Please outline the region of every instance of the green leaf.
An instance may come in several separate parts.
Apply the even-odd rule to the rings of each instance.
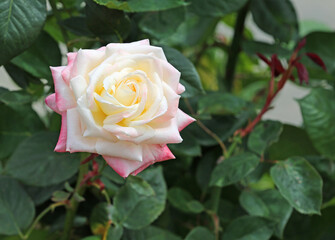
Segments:
[[[114,225],[109,228],[107,236],[107,240],[117,240],[121,239],[122,235],[123,235],[123,231],[124,231],[122,226],[118,225]]]
[[[317,150],[323,155],[332,159],[335,159],[335,124],[334,126],[335,118],[335,96],[334,91],[327,90],[321,89],[312,89],[310,93],[305,97],[299,100],[298,100],[301,110],[304,122],[304,126],[314,145]]]
[[[88,27],[86,23],[87,20],[85,16],[75,16],[66,19],[61,22],[60,25],[67,29],[69,31],[78,36],[93,36],[92,32],[88,29]]]
[[[98,235],[103,235],[106,230],[109,226],[112,219],[113,206],[105,202],[101,202],[94,206],[89,221],[91,230],[93,234]]]
[[[315,32],[308,34],[306,37],[306,44],[304,48],[303,49],[304,51],[309,52],[315,53],[321,57],[321,58],[324,62],[327,68],[327,72],[328,72],[334,76],[335,76],[335,66],[334,57],[332,53],[335,51],[335,32]],[[320,67],[313,62],[312,63],[309,59],[309,63],[308,65],[314,68],[319,69],[322,71]]]
[[[239,205],[235,205],[232,203],[226,200],[220,199],[218,211],[218,216],[222,224],[225,224],[232,221],[234,219],[241,216],[240,207]]]
[[[122,42],[124,38],[128,36],[131,27],[129,18],[124,12],[107,8],[107,7],[99,5],[92,1],[86,1],[86,8],[85,6],[86,14],[86,21],[88,29],[94,34],[108,42]]]
[[[148,182],[147,182],[143,179],[139,177],[133,176],[129,176],[127,180],[127,185],[128,183],[130,187],[139,194],[141,195],[148,196],[153,196],[155,193],[153,189]]]
[[[50,233],[50,231],[43,229],[34,229],[26,240],[38,240],[53,239],[52,237],[52,233]],[[22,240],[22,238],[20,236],[16,235],[14,236],[10,236],[3,238],[0,235],[0,239],[3,240]]]
[[[263,54],[263,55],[271,57],[274,54],[278,55],[278,57],[289,58],[291,53],[292,52],[288,50],[290,49],[285,48],[279,44],[271,44],[263,42],[245,40],[245,41],[242,42],[242,48],[247,54],[252,55],[256,57],[256,54],[259,53]]]
[[[63,183],[61,183],[59,184],[53,185],[45,187],[36,187],[24,185],[24,188],[33,201],[35,205],[39,205],[50,199],[50,198],[55,191],[60,190],[63,188]]]
[[[181,143],[177,144],[169,144],[169,146],[170,150],[176,155],[187,156],[195,157],[193,156],[201,156],[201,148],[199,144],[196,140],[191,132],[188,128],[186,128],[180,133],[183,140]]]
[[[268,148],[269,154],[269,159],[283,160],[288,158],[291,156],[299,156],[318,155],[318,153],[310,139],[305,130],[294,126],[288,125],[283,125],[283,130],[277,142],[273,144]]]
[[[137,12],[156,11],[165,10],[182,6],[185,6],[186,4],[184,1],[180,0],[159,1],[155,0],[130,0],[126,1],[114,0],[93,0],[97,3],[105,6],[109,8],[116,9],[128,12]]]
[[[20,142],[30,136],[36,131],[42,130],[44,126],[37,114],[33,111],[29,103],[24,104],[29,97],[19,94],[19,92],[7,92],[1,94],[1,98],[4,102],[0,102],[0,110],[1,114],[0,123],[0,140],[1,144],[0,159],[8,158],[14,151]]]
[[[205,210],[204,209],[203,205],[198,201],[193,199],[192,195],[190,194],[186,191],[182,189],[177,187],[172,187],[168,192],[168,199],[169,201],[173,206],[181,211],[188,213],[200,213]]]
[[[74,188],[70,186],[72,185],[69,184],[69,182],[65,182],[64,187],[66,191],[70,193],[74,192]]]
[[[259,123],[251,133],[248,139],[248,146],[249,150],[250,150],[261,155],[263,155],[267,147],[268,147],[275,142],[277,142],[281,133],[283,129],[283,127],[281,123],[277,121],[273,121],[270,120]]]
[[[199,75],[196,70],[195,67],[190,60],[189,60],[184,56],[178,50],[168,47],[163,47],[164,51],[169,63],[173,65],[175,68],[181,72],[181,78],[180,82],[185,86],[186,90],[182,95],[184,97],[189,97],[196,96],[203,93],[203,89],[201,83]]]
[[[90,236],[86,237],[81,239],[82,240],[101,240],[101,237],[95,236]]]
[[[0,96],[0,102],[4,103],[5,105],[9,106],[15,110],[17,107],[21,107],[22,105],[29,104],[32,102],[32,96],[27,93],[24,91],[4,91]]]
[[[192,229],[185,238],[185,240],[214,240],[215,238],[212,232],[208,229],[204,227],[196,227]]]
[[[20,233],[24,229],[28,227],[32,221],[35,213],[34,203],[27,194],[22,188],[16,180],[6,177],[0,176],[0,223],[0,234],[10,235],[14,235]]]
[[[289,0],[283,0],[279,1],[275,0],[253,0],[250,7],[253,18],[258,27],[265,32],[271,35],[276,39],[278,39],[284,42],[287,42],[291,40],[295,40],[298,34],[298,26],[297,17],[294,8],[292,4]]]
[[[127,230],[123,236],[123,240],[135,240],[133,239],[140,240],[181,240],[181,238],[170,232],[154,226],[148,226],[148,227],[138,230]]]
[[[58,44],[50,35],[45,32],[41,32],[38,38],[30,48],[23,53],[11,60],[13,64],[29,73],[34,76],[38,78],[42,78],[46,79],[50,81],[52,79],[51,75],[50,66],[61,66],[61,55],[60,50]]]
[[[269,240],[273,232],[272,223],[262,218],[254,216],[244,216],[239,218],[238,218],[231,222],[225,230],[222,240]]]
[[[201,188],[204,191],[208,186],[210,179],[211,173],[213,169],[216,165],[216,163],[218,159],[222,153],[215,150],[211,150],[213,151],[206,151],[202,157],[200,159],[199,163],[197,164],[196,175],[196,179],[198,184]]]
[[[251,153],[245,153],[239,154],[224,160],[220,164],[215,167],[211,175],[210,186],[217,186],[221,187],[230,185],[239,181],[245,177],[255,169],[259,163],[259,157]]]
[[[319,214],[322,201],[322,180],[320,176],[316,170],[304,159],[299,157],[293,157],[295,158],[290,158],[285,161],[278,162],[274,167],[272,167],[270,172],[273,179],[280,192],[283,196],[295,209],[301,213],[306,214]]]
[[[4,66],[6,70],[6,71],[14,82],[19,86],[22,88],[26,89],[28,88],[30,84],[40,84],[42,85],[39,79],[35,77],[18,67],[11,63],[9,63],[5,65]]]
[[[5,171],[13,177],[18,179],[28,185],[43,187],[59,183],[66,180],[75,174],[78,169],[80,160],[77,154],[59,153],[53,151],[57,141],[57,134],[49,132],[43,132],[32,135],[33,136],[23,141],[18,147],[11,157],[6,166]]]
[[[246,4],[248,0],[224,0],[226,1],[209,0],[205,1],[201,0],[191,0],[190,11],[195,13],[200,16],[213,17],[222,17],[226,15],[237,11],[241,8]]]
[[[198,16],[198,15],[187,12],[186,15],[186,20],[180,24],[179,28],[171,36],[160,41],[161,44],[170,46],[174,46],[176,45],[185,47],[189,47],[204,43],[208,38],[208,37],[212,35],[218,22],[218,18],[202,17]]]
[[[71,194],[67,192],[59,190],[58,190],[54,192],[53,191],[52,198],[51,200],[55,202],[61,202],[67,200],[70,196]]]
[[[149,12],[143,17],[139,23],[139,26],[143,32],[145,32],[151,35],[157,39],[161,39],[169,36],[173,34],[179,26],[185,19],[185,7],[180,7],[164,11],[154,12]]]
[[[247,104],[244,100],[229,93],[217,93],[213,92],[201,97],[198,102],[198,113],[201,114],[205,113],[214,114],[218,114],[225,115],[234,114],[234,115],[239,113],[245,108]]]
[[[0,3],[0,53],[1,51],[0,60],[0,65],[3,65],[11,59],[25,50],[34,42],[42,28],[46,17],[46,4],[45,0],[31,0],[28,2],[25,0],[2,0]]]
[[[152,223],[162,212],[164,210],[166,197],[166,185],[162,173],[162,169],[160,167],[148,169],[137,176],[143,179],[142,183],[133,184],[133,180],[127,181],[125,185],[121,187],[114,199],[117,222],[129,229],[140,229]],[[151,194],[151,190],[148,190],[148,183],[155,194]],[[135,192],[134,188],[135,186],[139,187]]]
[[[268,190],[260,192],[243,191],[239,198],[241,206],[251,215],[256,216],[264,217],[276,222],[275,232],[276,236],[282,239],[283,237],[283,232],[286,225],[290,217],[292,212],[292,208],[286,200],[282,197],[278,191],[273,189],[274,190]]]

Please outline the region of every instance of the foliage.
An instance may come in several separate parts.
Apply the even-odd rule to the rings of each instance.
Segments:
[[[139,240],[256,239],[335,239],[332,223],[335,216],[334,166],[335,154],[335,102],[334,87],[335,73],[334,44],[335,32],[309,32],[307,36],[299,35],[299,23],[296,12],[290,0],[207,0],[169,0],[165,1],[141,0],[49,0],[48,10],[46,0],[1,0],[0,5],[0,62],[20,89],[16,92],[0,87],[0,240],[27,239]],[[129,42],[150,38],[151,44],[162,47],[169,62],[181,72],[181,83],[187,88],[180,101],[180,108],[198,120],[181,133],[184,140],[181,144],[170,146],[177,159],[157,164],[137,175],[124,179],[106,165],[100,157],[83,153],[57,153],[53,151],[60,128],[60,116],[45,110],[43,114],[34,107],[54,90],[49,66],[60,66],[65,53],[83,48],[96,49],[111,42]],[[291,80],[308,88],[310,94],[298,100],[303,119],[303,126],[293,126],[276,121],[262,121],[262,117],[272,106],[272,102],[287,82]],[[248,12],[259,28],[274,38],[272,43],[256,41],[244,23]],[[235,32],[232,38],[217,30],[216,26],[224,24]]]

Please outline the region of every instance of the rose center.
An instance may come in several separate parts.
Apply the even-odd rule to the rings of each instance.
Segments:
[[[122,82],[115,90],[114,97],[122,104],[126,106],[131,106],[129,105],[134,104],[134,101],[136,97],[137,96],[135,86],[134,88],[134,83],[128,82]]]

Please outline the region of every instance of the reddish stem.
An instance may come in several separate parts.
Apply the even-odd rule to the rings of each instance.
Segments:
[[[261,119],[264,114],[270,109],[271,104],[273,100],[282,89],[287,81],[290,77],[291,76],[294,65],[294,63],[297,57],[297,51],[295,51],[291,57],[289,63],[288,69],[285,71],[277,85],[277,89],[273,94],[274,86],[274,66],[271,66],[272,74],[271,80],[269,83],[269,90],[265,104],[260,112],[253,121],[248,124],[246,128],[242,129],[236,131],[235,135],[240,134],[241,137],[244,137],[250,133]]]
[[[82,165],[87,163],[94,159],[96,157],[100,155],[93,153],[92,154],[82,161],[81,164]]]

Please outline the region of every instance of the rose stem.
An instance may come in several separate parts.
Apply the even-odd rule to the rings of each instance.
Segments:
[[[247,14],[249,10],[250,1],[248,1],[245,5],[238,13],[235,26],[234,29],[234,34],[233,38],[232,43],[228,51],[228,59],[225,70],[225,78],[226,86],[228,91],[231,91],[233,87],[233,83],[234,79],[236,66],[237,64],[238,56],[241,50],[241,40],[243,35],[244,25]]]
[[[202,129],[217,142],[220,146],[223,152],[223,155],[226,155],[227,151],[226,147],[225,145],[217,135],[208,128],[197,118],[196,114],[193,109],[188,99],[186,98],[184,98],[184,101],[188,109],[193,117],[195,117],[197,125]]]
[[[58,202],[50,205],[45,209],[36,217],[34,221],[29,228],[26,233],[22,236],[19,237],[22,237],[20,238],[25,240],[28,239],[31,233],[34,229],[40,220],[50,211],[54,211],[54,209],[60,206],[63,206],[67,203],[63,201],[64,202]]]
[[[71,232],[73,225],[74,220],[79,204],[79,203],[74,196],[75,196],[75,193],[79,194],[81,197],[84,193],[86,188],[85,189],[85,184],[81,185],[81,181],[83,180],[84,175],[88,172],[88,168],[89,164],[85,163],[80,165],[79,171],[75,188],[73,196],[71,197],[69,206],[67,208],[66,216],[65,221],[63,234],[61,240],[70,240],[71,238]]]

